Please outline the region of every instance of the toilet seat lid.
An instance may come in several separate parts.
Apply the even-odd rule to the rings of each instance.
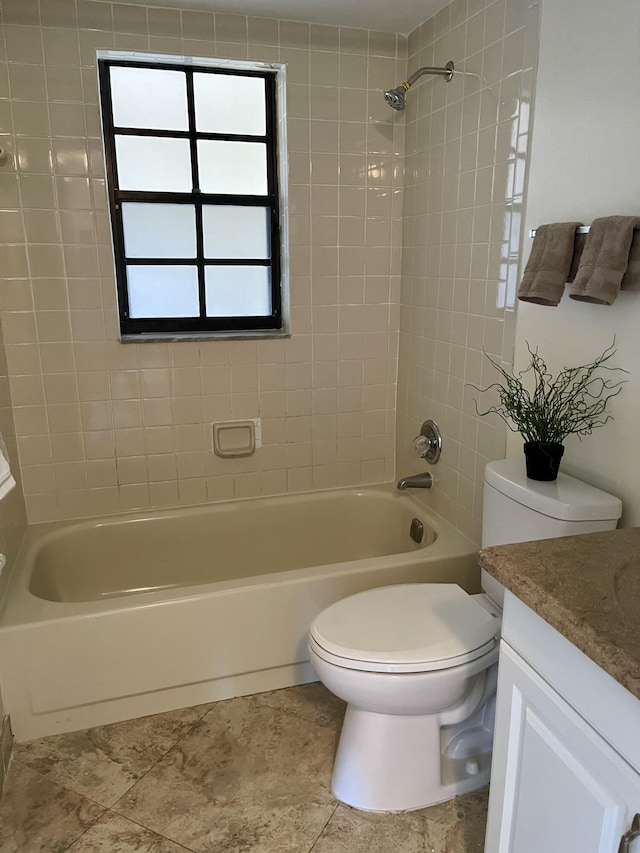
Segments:
[[[406,584],[377,588],[353,595],[330,606],[317,617],[311,625],[310,634],[317,652],[327,652],[327,658],[346,667],[391,672],[425,671],[455,666],[475,659],[493,648],[500,625],[499,621],[456,584],[425,584]]]

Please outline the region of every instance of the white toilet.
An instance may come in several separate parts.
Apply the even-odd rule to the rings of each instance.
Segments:
[[[332,788],[336,798],[356,808],[374,811],[400,811],[425,807],[481,787],[489,781],[494,716],[500,619],[503,588],[483,571],[482,586],[486,594],[470,596],[456,584],[411,584],[376,588],[349,597],[327,608],[312,623],[309,635],[310,660],[324,686],[348,703],[333,771]],[[503,460],[487,465],[484,491],[483,546],[577,534],[615,528],[622,509],[619,499],[561,473],[555,483],[527,480],[522,460]]]

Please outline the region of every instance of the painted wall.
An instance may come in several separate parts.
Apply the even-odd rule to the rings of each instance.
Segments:
[[[411,441],[426,418],[435,418],[444,434],[442,460],[431,469],[436,481],[433,490],[421,494],[424,500],[475,541],[480,542],[483,474],[486,462],[505,455],[505,430],[499,421],[477,416],[474,400],[478,395],[468,384],[484,385],[492,381],[492,368],[482,351],[508,363],[512,357],[514,326],[514,291],[519,259],[529,133],[529,119],[537,47],[538,7],[519,0],[468,3],[457,0],[409,36],[409,73],[422,65],[443,65],[451,58],[459,72],[448,85],[439,78],[423,78],[407,96],[406,159],[398,388],[397,458],[399,475],[425,470],[425,463],[412,452]]]
[[[525,231],[549,221],[580,220],[588,224],[596,217],[614,214],[640,214],[640,6],[636,0],[619,0],[613,5],[590,0],[542,0],[540,51]],[[621,293],[613,306],[595,306],[570,300],[567,291],[557,308],[518,303],[516,367],[525,363],[525,340],[533,344],[555,369],[590,361],[616,338],[616,364],[629,370],[628,383],[611,407],[616,420],[581,441],[574,437],[567,438],[562,470],[620,496],[624,506],[623,526],[640,525],[640,465],[638,454],[640,403],[640,293]],[[516,436],[509,441],[509,455],[520,454],[520,442]],[[527,238],[524,260],[532,242]]]
[[[0,246],[0,269],[4,278],[0,294],[10,382],[29,522],[388,480],[393,477],[401,223],[403,130],[382,100],[381,90],[405,77],[406,38],[383,33],[229,15],[68,0],[6,0],[0,37],[0,140],[14,155],[0,170],[2,217],[13,224],[11,241]],[[287,62],[291,254],[292,339],[281,341],[121,345],[119,341],[102,157],[95,63],[96,47]],[[252,457],[233,461],[216,458],[211,451],[211,422],[261,416],[264,446]]]

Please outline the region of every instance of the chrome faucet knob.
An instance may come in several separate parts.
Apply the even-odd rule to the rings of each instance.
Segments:
[[[412,444],[414,450],[420,457],[424,457],[430,448],[430,443],[426,437],[422,435],[418,435],[413,439]]]
[[[440,431],[435,421],[430,419],[425,421],[422,425],[420,434],[413,439],[412,446],[417,454],[431,464],[436,464],[440,457],[442,449],[442,439]]]

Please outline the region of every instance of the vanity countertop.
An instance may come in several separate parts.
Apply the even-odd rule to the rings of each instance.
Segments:
[[[479,562],[484,569],[634,695],[640,699],[640,527],[545,540],[489,547],[480,551]]]

